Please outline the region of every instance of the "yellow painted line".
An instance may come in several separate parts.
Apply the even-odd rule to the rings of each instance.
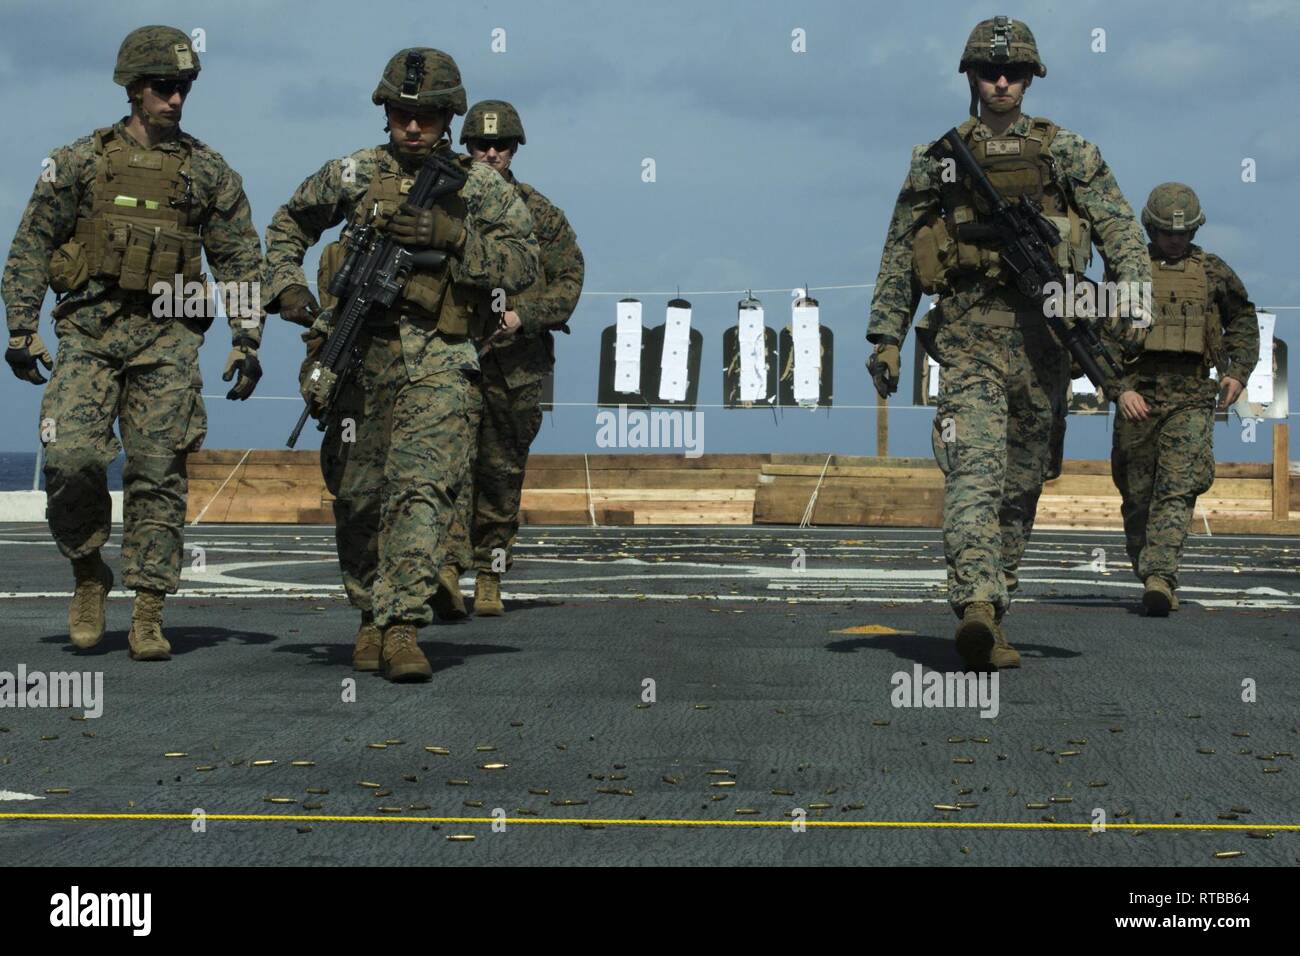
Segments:
[[[674,819],[652,820],[617,818],[506,818],[503,822],[491,817],[419,817],[392,815],[365,815],[231,814],[210,813],[201,815],[207,821],[251,822],[417,823],[428,824],[486,824],[579,826],[584,825],[673,827],[791,827],[795,820],[706,820]],[[1007,822],[987,821],[833,821],[804,819],[799,824],[810,827],[861,829],[957,829],[1092,830],[1092,823]],[[0,820],[67,821],[192,821],[201,817],[195,814],[179,813],[11,813],[0,813]],[[1107,823],[1105,830],[1244,831],[1300,831],[1300,824],[1226,823]]]

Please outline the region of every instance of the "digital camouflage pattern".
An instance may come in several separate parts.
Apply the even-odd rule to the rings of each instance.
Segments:
[[[1024,22],[1004,16],[1000,16],[982,21],[975,26],[969,36],[958,67],[958,73],[964,73],[970,66],[984,63],[999,64],[1022,63],[1033,65],[1037,76],[1045,78],[1047,71],[1041,59],[1033,33]]]
[[[310,286],[301,267],[307,249],[316,243],[325,231],[351,218],[379,168],[414,176],[422,160],[404,167],[389,144],[362,149],[344,158],[329,161],[300,185],[288,202],[274,213],[266,233],[266,274],[263,285],[268,312],[278,311],[280,294],[290,285]],[[449,259],[451,277],[455,283],[486,290],[502,289],[511,296],[532,284],[538,276],[537,245],[528,208],[496,173],[481,164],[473,164],[460,194],[467,206],[466,237],[462,256]],[[470,339],[453,340],[434,331],[430,323],[402,323],[401,330],[403,353],[411,380],[453,368],[476,370],[478,366],[476,349]]]
[[[404,361],[400,338],[390,334],[361,342],[365,362],[359,374],[343,388],[322,443],[321,460],[326,486],[335,497],[336,542],[345,589],[351,603],[364,613],[372,613],[379,628],[400,622],[424,627],[433,620],[428,602],[435,592],[438,557],[459,497],[467,482],[481,399],[467,372],[452,367],[412,382]],[[354,430],[355,441],[347,441],[349,426]]]
[[[123,40],[117,56],[113,78],[114,82],[124,87],[138,79],[156,77],[197,76],[201,69],[199,58],[188,35],[176,28],[159,25],[151,25],[135,29]]]
[[[55,370],[44,394],[41,413],[49,523],[60,551],[70,559],[89,555],[109,538],[110,502],[105,469],[121,449],[111,427],[118,420],[127,457],[124,473],[123,581],[128,588],[175,592],[179,578],[187,486],[184,453],[200,447],[206,428],[197,353],[211,319],[163,319],[152,315],[152,294],[122,292],[114,283],[91,278],[84,288],[61,299],[53,311],[59,344]],[[11,334],[36,331],[49,282],[51,255],[73,235],[78,218],[90,215],[97,162],[93,137],[87,136],[51,153],[53,181],[38,180],[11,247],[1,286]],[[240,177],[217,152],[179,130],[154,149],[189,152],[193,194],[205,252],[214,277],[223,282],[253,283],[260,277],[260,247]],[[231,336],[255,345],[261,337],[260,323],[245,329],[243,317],[230,317]],[[113,129],[128,138],[122,121]]]
[[[359,377],[345,389],[332,414],[322,448],[322,471],[335,500],[336,542],[349,600],[383,628],[396,623],[424,625],[432,621],[428,601],[436,591],[436,574],[456,502],[466,491],[481,401],[471,380],[479,369],[475,344],[470,338],[435,332],[431,322],[402,321],[391,335],[375,332],[363,342],[364,366]],[[485,166],[473,164],[460,194],[467,208],[463,256],[449,260],[453,283],[515,295],[532,284],[538,276],[537,244],[527,206],[501,177]],[[302,269],[303,254],[326,230],[350,218],[380,166],[402,168],[388,144],[361,150],[342,160],[332,160],[301,184],[287,204],[276,212],[267,231],[267,308],[277,309],[279,293],[292,284],[307,285]],[[329,331],[329,314],[323,312],[316,331]],[[348,422],[354,423],[355,441],[348,442]]]
[[[1180,557],[1198,496],[1208,490],[1214,479],[1213,423],[1220,384],[1209,376],[1209,361],[1199,356],[1152,352],[1139,355],[1125,364],[1125,375],[1106,390],[1109,398],[1129,390],[1138,392],[1151,408],[1148,419],[1130,422],[1121,414],[1116,414],[1112,451],[1112,477],[1123,498],[1122,510],[1128,555],[1139,581],[1156,574],[1176,589]],[[1259,357],[1259,330],[1255,309],[1236,273],[1219,257],[1207,252],[1204,257],[1210,297],[1209,317],[1222,323],[1226,367],[1220,377],[1231,377],[1245,384]],[[1113,356],[1122,355],[1120,344],[1107,342]],[[1160,255],[1153,245],[1149,251],[1153,260]],[[1200,250],[1193,244],[1188,255]]]
[[[53,180],[38,179],[10,249],[1,287],[11,334],[37,331],[42,303],[49,285],[50,259],[58,247],[72,238],[77,220],[91,215],[97,160],[94,136],[86,136],[51,153]],[[241,179],[220,154],[190,135],[179,131],[153,148],[165,152],[189,151],[194,203],[201,212],[198,217],[206,259],[215,279],[224,283],[253,283],[261,278],[261,251]],[[60,300],[54,311],[91,335],[99,335],[124,308],[151,308],[152,296],[146,292],[127,296],[113,285],[92,277],[84,288]],[[231,316],[229,322],[233,338],[243,337],[259,343],[262,328],[244,328],[241,317]],[[112,127],[117,135],[134,143],[122,120]]]
[[[187,494],[186,453],[199,449],[207,430],[198,355],[203,333],[192,320],[158,321],[147,308],[123,309],[101,334],[90,334],[67,317],[56,320],[59,347],[54,370],[44,394],[40,412],[46,457],[47,518],[61,554],[71,559],[88,556],[107,543],[111,529],[111,502],[105,470],[125,446],[122,581],[128,589],[176,593],[180,579]],[[116,419],[121,431],[121,443],[112,430]]]
[[[1141,213],[1142,224],[1149,230],[1157,228],[1171,232],[1193,231],[1205,223],[1206,219],[1197,195],[1189,186],[1175,182],[1162,183],[1153,189]]]
[[[509,343],[493,348],[482,358],[483,415],[477,441],[472,493],[461,500],[451,532],[447,560],[463,569],[492,570],[493,553],[499,549],[506,554],[506,570],[512,565],[512,548],[518,530],[520,501],[529,449],[542,423],[542,382],[554,366],[553,329],[563,328],[578,304],[585,274],[584,259],[575,234],[563,212],[533,187],[519,182],[508,170],[506,177],[529,206],[541,252],[542,277],[526,291],[508,301],[521,320],[521,329]]]
[[[1032,527],[1043,481],[1059,468],[1070,376],[1068,355],[1048,332],[1040,306],[1009,286],[973,281],[942,300],[938,319],[930,328],[942,366],[939,404],[934,429],[935,454],[945,473],[945,541],[950,603],[959,617],[966,603],[990,602],[1001,617],[1008,605],[1007,582],[1013,582]],[[1098,149],[1071,131],[1060,128],[1047,150],[1076,212],[1092,223],[1092,237],[1106,264],[1108,277],[1120,282],[1150,282],[1150,264],[1137,221]],[[903,342],[923,293],[913,267],[912,233],[914,222],[940,210],[940,162],[925,155],[927,144],[914,147],[908,176],[900,192],[887,233],[873,297],[867,337],[871,342]],[[1123,320],[1107,320],[1118,341],[1142,336]],[[1022,114],[1004,135],[1026,137],[1034,119]],[[970,133],[973,140],[990,139],[993,131],[979,121]],[[942,441],[945,420],[950,423],[950,441]]]
[[[449,54],[432,48],[406,48],[391,57],[372,96],[372,101],[376,106],[388,103],[403,109],[424,111],[444,108],[451,109],[457,115],[465,115],[467,100],[458,66]]]
[[[520,145],[526,143],[525,131],[517,111],[510,103],[500,100],[484,100],[474,104],[466,115],[462,126],[459,142],[463,144],[472,138],[499,139],[517,139]]]
[[[944,323],[933,341],[942,365],[932,444],[936,460],[945,476],[944,537],[950,603],[959,617],[966,603],[989,602],[1000,618],[1009,604],[1007,583],[1016,581],[1016,573],[1033,526],[1043,482],[1048,476],[1057,424],[1061,420],[1069,379],[1069,355],[1056,343],[1037,311],[1020,313],[1015,328],[996,328],[961,322]]]

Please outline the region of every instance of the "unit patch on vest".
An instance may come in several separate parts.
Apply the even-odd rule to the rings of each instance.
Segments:
[[[409,194],[414,185],[414,178],[401,178],[399,182],[399,192],[403,195]]]
[[[162,170],[163,158],[161,152],[137,152],[132,153],[128,161],[128,165],[132,167],[155,170]]]
[[[483,115],[483,129],[484,135],[493,135],[497,134],[498,128],[498,114],[495,112],[485,112]]]
[[[190,50],[188,45],[184,43],[174,45],[174,50],[178,69],[184,71],[193,70],[193,62]]]
[[[985,153],[989,156],[1017,156],[1021,154],[1021,139],[992,139],[985,142]]]

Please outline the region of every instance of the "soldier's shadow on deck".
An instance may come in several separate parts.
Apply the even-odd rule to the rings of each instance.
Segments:
[[[210,649],[231,641],[237,641],[245,645],[264,645],[278,640],[277,635],[244,630],[202,626],[172,626],[164,624],[163,634],[171,645],[171,653],[173,657],[183,656],[195,650]],[[63,651],[81,658],[91,658],[107,654],[129,652],[128,630],[108,630],[98,645],[88,650],[77,650],[70,642],[66,633],[50,635],[40,639],[43,644],[64,644]]]
[[[436,631],[431,627],[422,631],[417,643],[427,657],[434,673],[462,665],[472,656],[519,652],[520,648],[512,646],[481,643],[457,643],[429,639]],[[295,654],[307,657],[310,663],[343,668],[352,674],[351,665],[354,642],[348,641],[338,643],[311,643],[283,644],[275,648],[275,652]],[[379,672],[371,672],[368,676],[380,677]]]
[[[834,653],[856,653],[861,650],[886,651],[901,659],[933,670],[946,671],[960,669],[961,661],[952,636],[937,637],[924,634],[883,634],[846,638],[829,642],[825,649]],[[1046,644],[1031,643],[1008,634],[1008,638],[1026,660],[1055,658],[1062,659],[1080,656],[1078,652]]]

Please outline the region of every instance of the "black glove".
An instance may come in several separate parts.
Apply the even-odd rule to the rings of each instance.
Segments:
[[[48,380],[39,372],[38,361],[48,370],[53,370],[53,359],[37,333],[18,333],[10,336],[8,348],[5,353],[5,360],[18,378],[36,384],[44,384]]]
[[[300,285],[291,285],[284,289],[279,296],[280,312],[283,319],[305,327],[310,327],[320,310],[319,303],[306,286]]]
[[[225,397],[229,400],[245,400],[251,396],[263,374],[257,354],[256,347],[250,340],[240,339],[235,342],[228,356],[223,374],[222,380],[228,382],[238,373],[240,377]]]
[[[403,205],[390,219],[387,226],[387,231],[391,238],[402,245],[451,251],[459,250],[465,230],[461,223],[454,219],[438,206],[428,210],[417,208],[408,204]]]

